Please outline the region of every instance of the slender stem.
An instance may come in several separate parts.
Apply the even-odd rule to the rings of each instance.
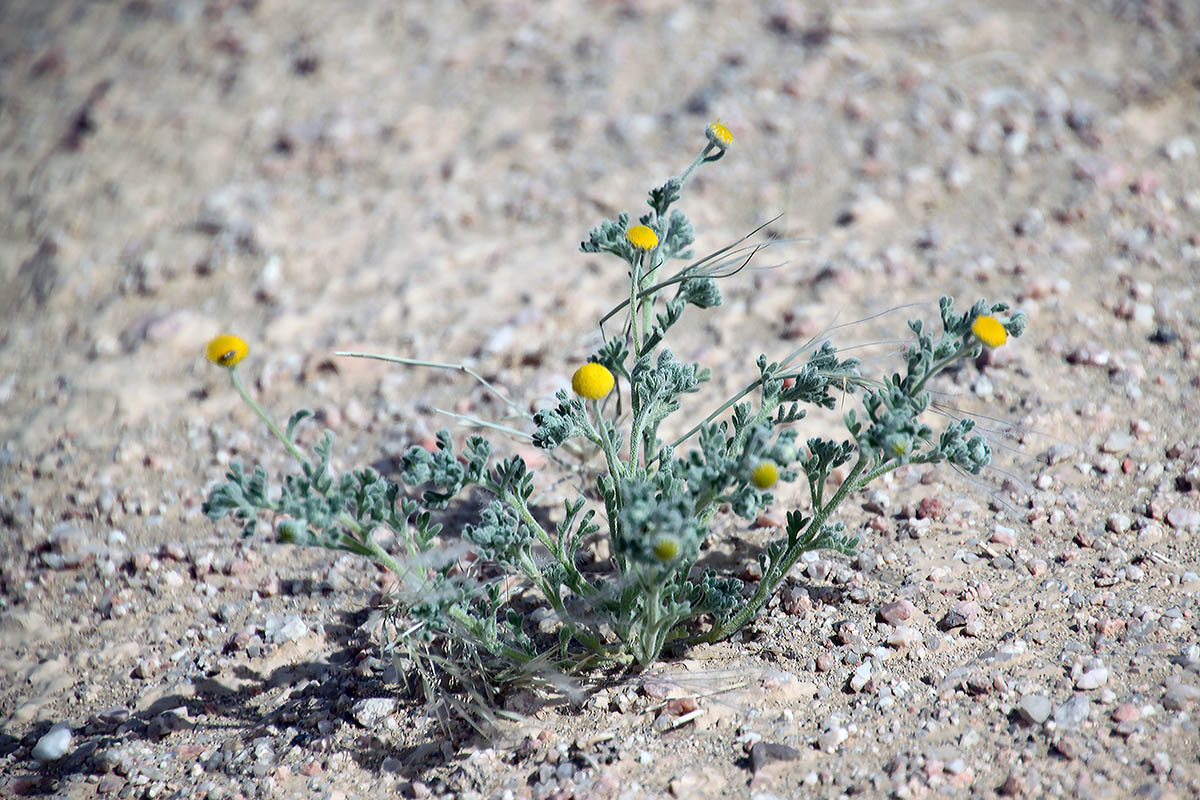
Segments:
[[[676,448],[681,444],[699,431],[703,426],[707,424],[747,395],[761,384],[761,378],[750,383],[741,391],[732,397],[711,413],[686,433],[680,437],[671,444],[672,449]]]
[[[371,359],[411,366],[418,366],[464,372],[498,397],[518,414],[527,419],[532,419],[532,415],[492,384],[472,369],[463,364],[430,361],[362,352],[334,351],[334,356]]]
[[[680,176],[680,185],[682,186],[690,175],[697,167],[703,163],[715,146],[712,142],[709,142],[701,153],[692,163]]]
[[[228,367],[233,385],[243,399],[258,415],[264,421],[271,431],[297,460],[306,461],[306,457],[297,447],[276,425],[273,421],[251,397],[243,385],[236,371],[236,367]]]
[[[631,349],[636,353],[640,346],[638,329],[639,299],[639,291],[641,279],[641,269],[645,256],[645,251],[640,251],[631,268],[630,324],[631,332]]]
[[[640,664],[645,665],[652,661],[657,654],[653,649],[653,642],[655,638],[661,612],[660,601],[661,586],[656,582],[654,582],[646,599],[646,607],[638,642],[636,644],[638,651],[638,660]]]
[[[528,440],[532,440],[533,436],[523,431],[476,417],[470,415],[462,414],[435,407],[434,411],[449,417],[461,420],[475,426],[489,428],[509,435]]]
[[[644,298],[642,305],[642,333],[648,340],[650,336],[653,310],[656,294],[652,293]],[[656,250],[648,252],[647,257],[650,262],[650,266],[642,281],[652,285],[662,263],[656,263]],[[642,344],[635,339],[635,344],[640,352]]]
[[[925,375],[910,392],[910,396],[916,396],[923,388],[929,379],[933,377],[945,367],[962,356],[970,347],[965,344],[956,350],[953,354],[931,366]]]
[[[389,554],[372,538],[368,538],[366,543],[371,552],[371,557],[378,562],[397,575],[403,575],[403,571],[398,562]]]
[[[614,444],[599,407],[599,401],[591,401],[592,412],[596,415],[596,425],[598,429],[602,447],[608,463],[609,472],[617,483],[619,492],[619,480],[625,472]],[[634,445],[631,441],[631,450]]]

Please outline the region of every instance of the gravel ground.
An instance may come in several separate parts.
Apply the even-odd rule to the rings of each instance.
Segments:
[[[0,5],[0,668],[0,795],[80,798],[657,797],[1200,796],[1200,607],[1200,303],[1200,4],[1179,1],[854,3],[837,11],[799,2],[300,0],[11,0]],[[725,282],[726,305],[689,329],[680,354],[718,368],[712,394],[744,382],[759,351],[778,356],[824,328],[911,303],[913,308],[837,331],[845,345],[896,337],[906,315],[932,316],[938,294],[1012,300],[1031,317],[1027,336],[943,379],[940,397],[993,429],[998,465],[976,481],[939,469],[906,469],[849,504],[842,518],[866,543],[856,560],[823,555],[799,565],[777,601],[738,640],[679,654],[642,677],[588,680],[574,705],[516,692],[504,702],[525,717],[491,739],[446,734],[379,653],[381,573],[349,557],[250,540],[200,514],[202,497],[233,459],[286,470],[286,458],[201,353],[209,335],[235,330],[252,343],[243,373],[278,416],[308,406],[337,434],[339,463],[385,465],[445,424],[436,407],[495,417],[482,392],[457,377],[331,357],[335,349],[367,349],[424,358],[467,360],[533,408],[547,400],[596,343],[594,321],[618,299],[624,275],[609,262],[577,253],[578,240],[602,217],[640,206],[646,188],[685,166],[718,115],[736,135],[729,156],[694,179],[683,201],[707,251],[782,213],[778,264]],[[753,525],[722,522],[720,552],[746,577],[793,496]],[[887,346],[862,350],[868,367],[892,370],[895,355]]]

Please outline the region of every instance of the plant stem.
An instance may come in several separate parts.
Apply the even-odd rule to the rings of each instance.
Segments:
[[[532,419],[532,415],[516,403],[491,383],[476,372],[464,364],[437,362],[393,356],[360,352],[334,351],[334,356],[371,359],[411,366],[417,366],[458,371],[465,373],[498,397],[515,412],[526,419]]]
[[[243,385],[234,367],[228,367],[233,385],[243,399],[258,415],[267,425],[272,432],[296,459],[303,462],[307,460],[305,456],[297,447],[276,425],[272,420],[252,398]]]

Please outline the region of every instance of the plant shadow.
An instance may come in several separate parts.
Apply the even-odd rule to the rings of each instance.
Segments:
[[[45,720],[20,737],[0,733],[0,756],[10,760],[0,783],[0,796],[60,797],[75,776],[131,775],[139,766],[122,758],[121,749],[138,742],[167,742],[178,760],[196,760],[207,773],[236,780],[278,773],[279,763],[274,754],[265,764],[244,756],[255,753],[255,740],[265,737],[282,741],[278,755],[295,746],[307,750],[303,762],[319,764],[342,752],[364,770],[410,782],[426,780],[434,770],[459,762],[464,745],[479,741],[478,733],[465,724],[451,729],[426,714],[424,697],[406,687],[393,666],[383,664],[368,630],[379,612],[369,609],[340,612],[338,622],[325,624],[325,636],[332,651],[321,660],[298,660],[257,670],[252,662],[235,664],[221,673],[193,680],[185,691],[167,692],[141,709],[118,708],[95,714],[75,732],[68,754],[60,760],[39,764],[30,752],[52,724]],[[361,721],[375,722],[354,705],[370,697],[394,700],[393,712],[402,717],[427,722],[415,737],[407,729],[403,744],[388,731],[368,729]]]

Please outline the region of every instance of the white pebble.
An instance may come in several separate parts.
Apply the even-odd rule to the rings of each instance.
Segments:
[[[1075,682],[1075,688],[1082,690],[1094,690],[1106,685],[1109,677],[1109,671],[1104,667],[1098,667],[1082,673]]]
[[[58,723],[39,739],[31,752],[33,758],[42,762],[56,761],[65,755],[69,750],[72,738],[71,730],[66,723]]]

